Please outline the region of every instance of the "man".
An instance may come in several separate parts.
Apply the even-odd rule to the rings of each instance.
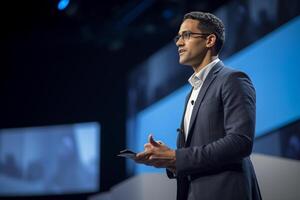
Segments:
[[[209,13],[197,12],[190,12],[185,15],[178,34],[175,38],[180,58],[179,62],[184,65],[190,65],[195,72],[189,79],[192,89],[186,100],[185,110],[177,140],[177,150],[172,150],[161,142],[156,142],[150,134],[149,141],[145,145],[145,151],[137,154],[136,162],[161,168],[167,168],[168,178],[177,178],[177,200],[260,200],[261,197],[253,167],[249,158],[252,150],[255,128],[255,91],[250,79],[245,73],[225,67],[217,56],[222,48],[225,39],[224,26],[221,20]]]

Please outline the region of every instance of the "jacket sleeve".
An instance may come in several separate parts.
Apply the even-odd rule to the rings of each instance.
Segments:
[[[222,84],[221,92],[223,104],[224,122],[224,137],[205,145],[176,149],[176,173],[178,176],[185,175],[190,175],[194,173],[203,173],[203,172],[222,168],[222,166],[228,165],[240,161],[241,159],[250,155],[252,151],[253,141],[255,129],[255,90],[249,78],[245,73],[239,72],[234,72],[227,76]]]
[[[166,173],[168,177],[168,178],[173,179],[177,178],[176,177],[176,174],[171,171],[167,168],[166,169]]]

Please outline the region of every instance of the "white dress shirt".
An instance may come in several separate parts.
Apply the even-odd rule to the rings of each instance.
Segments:
[[[193,89],[187,104],[186,110],[184,118],[184,125],[185,139],[187,139],[189,132],[188,133],[190,121],[194,105],[195,105],[196,101],[197,98],[203,84],[208,74],[212,68],[216,63],[220,61],[219,58],[217,58],[215,59],[204,67],[197,73],[195,73],[190,77],[188,81],[192,85]]]

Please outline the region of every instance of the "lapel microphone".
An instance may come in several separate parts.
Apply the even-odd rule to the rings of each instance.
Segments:
[[[175,130],[179,133],[183,133],[183,129],[182,128],[178,128]]]
[[[191,100],[191,104],[194,105],[194,100]]]

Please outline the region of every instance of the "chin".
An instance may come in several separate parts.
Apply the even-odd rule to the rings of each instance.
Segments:
[[[179,61],[180,64],[185,65],[187,64],[185,60],[180,58]]]
[[[180,57],[179,58],[179,63],[183,65],[191,65],[191,60],[189,56],[183,55]]]
[[[179,63],[182,65],[190,65],[187,61],[179,59]]]

